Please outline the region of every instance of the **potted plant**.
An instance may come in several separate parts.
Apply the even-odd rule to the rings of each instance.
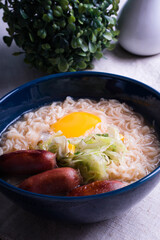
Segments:
[[[50,0],[5,0],[5,3],[0,2],[0,6],[3,10],[3,21],[8,23],[8,36],[3,37],[4,41],[9,47],[14,39],[16,45],[22,49],[20,52],[13,53],[15,55],[24,54],[24,61],[34,67],[48,73],[53,73],[71,71],[75,71],[93,67],[92,62],[94,58],[99,59],[103,56],[102,52],[104,48],[111,50],[113,49],[113,41],[115,41],[119,32],[116,28],[117,19],[117,15],[119,0],[106,0],[102,1],[96,0],[58,0],[54,1]]]

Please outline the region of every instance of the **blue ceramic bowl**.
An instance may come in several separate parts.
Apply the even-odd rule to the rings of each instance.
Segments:
[[[50,103],[54,101],[63,101],[67,96],[71,96],[76,99],[81,98],[87,98],[99,100],[100,98],[113,99],[117,99],[122,102],[125,102],[134,108],[134,110],[142,114],[150,125],[154,120],[154,124],[158,137],[160,137],[160,132],[159,128],[160,122],[160,93],[149,87],[135,80],[120,76],[111,74],[95,72],[77,72],[73,73],[68,73],[46,76],[28,83],[16,89],[4,97],[0,101],[0,111],[1,115],[0,120],[0,134],[14,121],[25,112]],[[96,195],[81,197],[65,197],[41,195],[25,191],[11,185],[0,179],[0,190],[10,199],[18,205],[31,212],[53,219],[73,222],[79,223],[77,222],[85,223],[96,222],[111,218],[122,213],[137,203],[147,195],[156,185],[160,179],[160,167],[159,167],[148,175],[140,180],[121,189],[106,193]]]

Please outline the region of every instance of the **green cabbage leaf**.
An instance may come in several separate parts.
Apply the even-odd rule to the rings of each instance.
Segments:
[[[125,144],[121,141],[119,133],[117,130],[112,130],[110,136],[108,133],[104,134],[93,134],[89,136],[85,137],[76,138],[68,139],[64,136],[58,135],[51,136],[49,139],[44,142],[41,142],[36,148],[46,150],[57,153],[57,157],[58,165],[62,167],[72,167],[79,170],[83,178],[83,183],[88,183],[94,181],[108,179],[110,175],[106,172],[109,166],[113,161],[117,166],[123,161],[126,150]],[[75,147],[74,153],[70,151],[68,145],[72,143]]]

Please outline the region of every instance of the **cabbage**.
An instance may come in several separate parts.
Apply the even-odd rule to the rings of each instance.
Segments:
[[[69,152],[68,145],[69,142],[65,136],[61,136],[61,133],[57,134],[55,134],[51,136],[45,141],[40,141],[37,146],[37,149],[51,151],[49,152],[57,153],[57,159],[62,158],[67,156]]]
[[[68,158],[60,159],[60,165],[63,166],[69,166],[74,168],[79,169],[84,181],[84,183],[88,183],[93,181],[100,180],[108,179],[107,169],[109,165],[110,165],[112,161],[119,165],[122,160],[124,156],[124,153],[126,150],[125,146],[121,140],[118,140],[107,135],[106,136],[98,134],[94,134],[87,137],[83,139],[77,144],[75,145],[76,149],[76,151],[73,157]]]
[[[64,136],[52,136],[46,141],[38,145],[39,149],[42,149],[57,153],[57,157],[58,165],[64,167],[72,167],[79,170],[83,178],[83,183],[88,183],[94,181],[108,179],[108,175],[107,170],[110,164],[113,162],[118,165],[123,161],[124,155],[126,148],[124,144],[120,139],[119,132],[111,130],[111,136],[107,134],[94,134],[84,137],[68,139]],[[74,144],[75,148],[75,152],[73,153],[70,152],[68,146],[69,143]]]

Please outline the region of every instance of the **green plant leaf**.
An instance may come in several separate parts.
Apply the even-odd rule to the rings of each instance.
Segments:
[[[11,46],[13,39],[12,37],[5,36],[4,35],[3,40],[7,45],[9,48]]]
[[[68,23],[70,24],[75,22],[76,20],[74,16],[72,14],[68,19]]]
[[[105,32],[103,35],[103,36],[105,39],[110,41],[111,39],[112,41],[112,34],[109,32]]]
[[[111,51],[115,48],[115,44],[111,44],[106,48]]]
[[[93,32],[92,35],[91,40],[94,44],[96,42],[97,38],[95,34]]]
[[[114,18],[113,18],[109,16],[105,16],[106,20],[107,18],[108,23],[114,25],[115,23],[115,22]]]
[[[95,54],[95,58],[98,59],[102,58],[103,57],[103,53],[101,52],[96,52]]]
[[[79,69],[85,69],[87,65],[86,64],[84,61],[80,61],[79,63],[78,61],[78,65]]]
[[[51,49],[51,48],[50,44],[46,43],[47,44],[42,44],[41,46],[43,50],[47,50]]]
[[[46,29],[41,29],[39,30],[38,30],[37,34],[40,38],[45,39],[47,35],[46,31],[44,30]]]
[[[24,19],[28,19],[28,16],[23,9],[20,9],[20,13],[23,18]]]
[[[14,39],[16,43],[19,47],[23,47],[22,46],[25,40],[25,38],[19,34],[15,34],[14,37]]]
[[[87,54],[86,53],[82,51],[78,51],[77,53],[80,57],[81,56],[85,57]]]
[[[89,50],[91,53],[95,53],[97,49],[97,48],[96,44],[94,44],[91,42],[89,42]]]
[[[88,51],[88,45],[84,40],[83,43],[82,42],[80,46],[83,51],[86,52]]]
[[[29,33],[29,37],[32,43],[33,41],[34,43],[34,39],[31,33]]]
[[[69,66],[66,59],[63,57],[62,56],[59,60],[58,67],[59,71],[62,72],[66,72],[68,70]]]
[[[11,55],[16,56],[18,56],[25,53],[23,52],[15,52]]]
[[[43,15],[42,19],[46,22],[48,22],[48,23],[53,20],[53,15],[49,13],[47,14],[43,14]]]

